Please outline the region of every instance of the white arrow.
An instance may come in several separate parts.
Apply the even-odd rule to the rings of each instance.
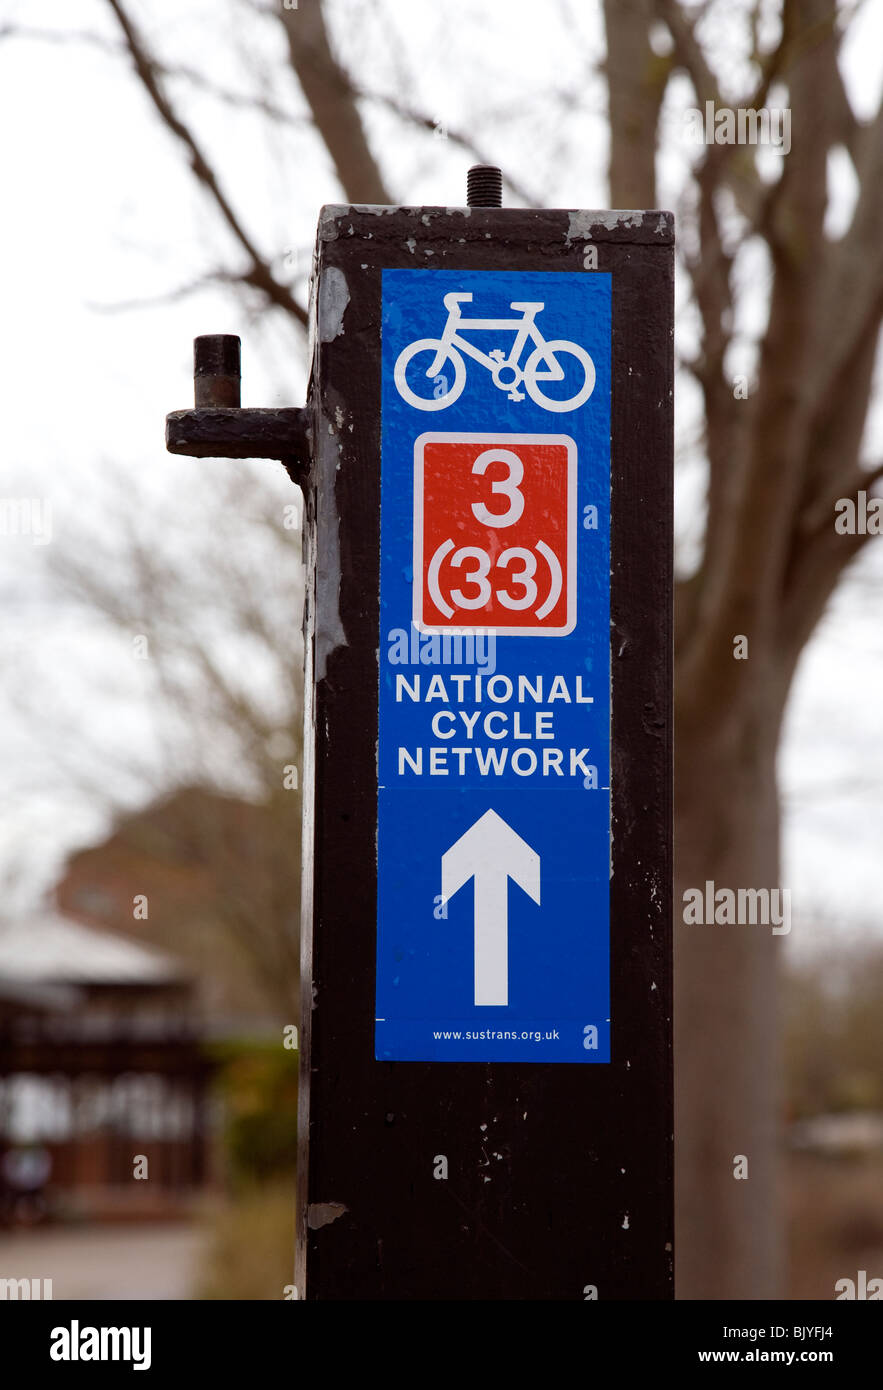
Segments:
[[[540,904],[540,857],[492,808],[476,821],[442,856],[442,896],[446,902],[474,877],[474,1001],[476,1005],[506,1006],[508,1002],[508,878],[512,878],[536,903]]]

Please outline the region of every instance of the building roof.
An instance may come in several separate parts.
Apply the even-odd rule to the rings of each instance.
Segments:
[[[69,984],[46,983],[25,979],[13,978],[0,974],[0,1014],[6,1009],[18,1010],[27,1012],[39,1009],[50,1011],[72,1009],[81,1001],[82,991]]]
[[[186,981],[187,973],[171,958],[152,948],[108,932],[94,930],[50,910],[36,918],[10,923],[0,923],[0,978],[17,981],[90,985],[158,985]]]

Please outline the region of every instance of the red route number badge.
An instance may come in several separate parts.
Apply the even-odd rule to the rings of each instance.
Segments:
[[[564,636],[576,625],[577,454],[575,442],[566,435],[423,433],[415,442],[414,483],[414,625],[422,632],[480,629],[502,635]]]

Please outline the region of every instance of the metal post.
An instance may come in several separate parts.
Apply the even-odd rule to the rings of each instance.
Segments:
[[[318,310],[313,382],[316,449],[307,491],[309,745],[313,812],[305,842],[299,1289],[313,1299],[662,1299],[672,1297],[672,1137],[670,1023],[672,220],[668,214],[505,210],[478,206],[469,209],[329,207],[321,215],[317,248]],[[458,402],[424,411],[405,410],[385,344],[439,336],[445,319],[441,291],[471,290],[476,319],[491,276],[507,276],[503,301],[559,302],[593,280],[612,289],[609,394],[610,493],[578,492],[577,548],[591,547],[610,522],[610,625],[599,580],[597,614],[578,612],[576,633],[602,624],[612,680],[612,822],[602,812],[604,787],[563,791],[527,778],[504,793],[461,790],[454,756],[436,780],[425,775],[430,744],[470,748],[463,724],[449,742],[429,734],[429,716],[441,709],[457,715],[456,694],[417,709],[423,724],[396,724],[416,707],[390,693],[395,679],[438,674],[474,674],[477,667],[389,662],[394,629],[413,635],[413,491],[418,437],[463,433],[518,435],[522,408],[465,351],[466,383]],[[578,942],[599,927],[605,939],[591,958],[603,973],[609,931],[609,1010],[602,1017],[588,997],[586,1025],[611,1019],[609,1061],[602,1060],[606,1039],[574,1061],[573,1029],[583,1044],[583,1019],[570,1017],[567,1059],[527,1060],[520,1044],[505,1061],[478,1045],[471,1061],[441,1040],[431,1060],[433,1023],[457,1017],[499,1025],[507,1009],[477,1006],[472,992],[472,896],[487,891],[456,864],[446,889],[440,856],[486,807],[518,835],[508,888],[510,986],[529,991],[527,976],[548,970],[543,938],[569,943],[574,974],[588,968]],[[611,862],[602,888],[587,876],[573,893],[545,878],[532,899],[528,851],[545,843],[543,825],[573,814],[577,860]],[[556,642],[571,701],[577,697],[568,636],[498,637],[497,671],[536,675],[538,667],[506,654],[511,641],[541,649],[551,676]],[[457,379],[449,360],[434,383],[411,375],[411,389],[454,393]],[[543,433],[577,438],[575,413],[552,411]],[[437,443],[433,487],[445,491],[445,471],[462,466]],[[604,677],[583,667],[583,689],[606,709]],[[607,441],[582,432],[578,473]],[[572,915],[565,931],[543,914],[543,895]],[[577,728],[574,709],[556,701],[549,724]],[[432,980],[442,978],[460,997],[443,1007],[434,997]],[[457,540],[460,513],[439,519],[436,534]],[[400,745],[415,759],[423,746],[423,774],[395,762]],[[479,869],[487,869],[494,846],[486,839],[471,847]],[[462,595],[480,568],[470,558],[460,568]],[[491,513],[502,513],[504,492],[480,494]],[[506,470],[492,462],[485,475],[506,488]],[[516,958],[533,931],[533,959]],[[550,311],[546,339],[559,337]],[[397,1029],[386,1054],[383,1029]]]
[[[170,447],[179,451],[284,457],[304,492],[306,688],[300,1133],[296,1286],[306,1300],[635,1300],[672,1298],[671,896],[671,552],[673,227],[670,213],[503,209],[486,169],[472,176],[468,208],[325,207],[318,228],[310,411],[248,412],[216,407],[169,416]]]

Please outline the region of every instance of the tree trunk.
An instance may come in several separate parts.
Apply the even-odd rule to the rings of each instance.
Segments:
[[[676,1295],[686,1299],[771,1299],[780,1296],[782,1269],[781,1215],[778,1188],[781,1108],[777,971],[781,943],[770,925],[684,924],[684,891],[713,881],[716,888],[776,888],[779,883],[779,808],[774,766],[781,710],[770,707],[769,687],[760,678],[734,707],[681,710],[675,722],[675,1005]],[[734,1177],[739,1155],[747,1158],[748,1180]]]
[[[655,207],[656,126],[667,79],[669,64],[655,56],[649,44],[649,30],[653,7],[650,0],[604,0],[607,47],[606,69],[610,126],[610,182],[612,207],[622,209]]]

